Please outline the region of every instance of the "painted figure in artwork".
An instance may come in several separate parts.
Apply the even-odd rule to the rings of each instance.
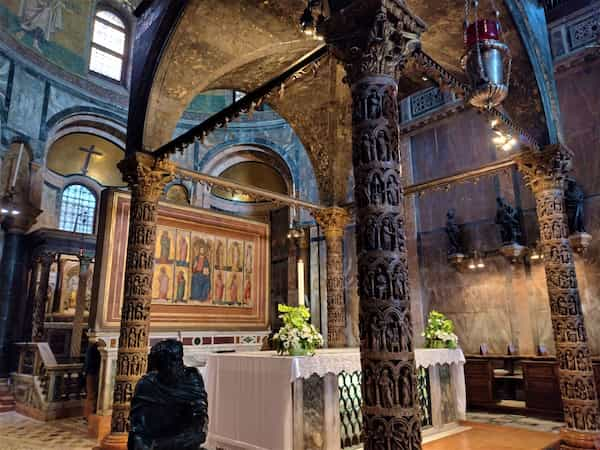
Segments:
[[[41,52],[40,43],[50,41],[55,33],[64,29],[64,25],[63,14],[67,7],[66,3],[62,0],[21,0],[19,15],[21,21],[20,25],[22,30],[16,35],[21,39],[26,32],[31,34],[33,39],[33,47],[37,50]]]
[[[159,273],[158,277],[158,281],[159,291],[158,298],[162,300],[168,300],[169,281],[170,281],[165,267],[161,267]]]
[[[249,305],[251,301],[251,297],[252,287],[251,280],[249,277],[245,279],[244,290],[243,301],[244,305]]]
[[[238,301],[238,295],[239,291],[238,278],[236,273],[232,273],[231,280],[229,288],[229,298],[232,302],[237,303]]]
[[[183,263],[187,265],[188,257],[188,246],[187,239],[183,236],[182,235],[179,239],[179,246],[178,261],[179,263]]]
[[[252,251],[253,249],[252,245],[247,244],[246,246],[245,259],[244,263],[245,271],[246,273],[252,272],[253,262],[253,255]]]
[[[191,300],[207,301],[211,290],[210,269],[209,252],[208,243],[201,239],[194,241],[192,268]]]
[[[230,250],[230,256],[229,254],[232,270],[237,272],[241,271],[241,253],[240,246],[239,242],[233,242],[231,247]]]
[[[223,241],[219,240],[217,243],[215,255],[215,266],[218,268],[223,268],[225,265],[225,250]]]
[[[177,274],[176,281],[176,299],[174,299],[178,302],[184,302],[186,286],[186,280],[184,272],[180,269]]]
[[[168,261],[169,260],[171,245],[171,239],[168,232],[164,230],[161,234],[160,241],[160,257],[159,259],[164,262]]]
[[[216,275],[215,284],[215,288],[214,301],[217,302],[221,302],[223,301],[223,297],[225,286],[223,279],[222,272],[218,271]]]

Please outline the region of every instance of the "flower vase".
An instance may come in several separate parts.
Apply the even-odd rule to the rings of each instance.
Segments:
[[[302,346],[299,346],[295,347],[289,348],[288,352],[289,356],[312,356],[313,352],[310,350]]]
[[[431,339],[433,340],[429,340],[428,345],[429,348],[436,349],[442,349],[447,348],[447,347],[444,341],[437,339]]]

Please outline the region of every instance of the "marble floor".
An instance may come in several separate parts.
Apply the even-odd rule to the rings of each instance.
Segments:
[[[535,420],[517,416],[478,414],[470,414],[466,425],[470,430],[423,445],[426,450],[550,450],[557,439],[555,423]],[[82,418],[58,420],[51,422],[40,422],[15,413],[0,413],[0,450],[90,450],[96,445],[95,441],[86,437],[86,423]]]
[[[474,422],[467,422],[463,425],[470,427],[470,430],[445,438],[424,445],[423,450],[558,450],[556,443],[558,436],[556,433],[543,432],[505,426],[501,426]]]

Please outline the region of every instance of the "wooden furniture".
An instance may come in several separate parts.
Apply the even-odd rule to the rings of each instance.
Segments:
[[[562,405],[558,373],[558,364],[556,360],[542,359],[534,359],[522,361],[525,384],[526,406],[528,410],[541,413],[545,415],[558,417],[562,417]]]
[[[467,355],[465,369],[467,404],[469,408],[491,411],[542,416],[562,420],[562,408],[558,378],[558,366],[555,358],[523,355]],[[598,365],[598,374],[600,380],[600,359]]]

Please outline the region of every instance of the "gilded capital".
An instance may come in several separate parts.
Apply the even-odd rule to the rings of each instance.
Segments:
[[[323,230],[326,238],[340,238],[343,236],[345,227],[350,221],[350,215],[346,209],[339,207],[329,207],[331,208],[313,211],[312,214],[319,225]]]
[[[332,46],[334,54],[344,63],[351,83],[357,82],[365,75],[387,75],[397,80],[408,59],[420,45],[420,35],[426,28],[425,23],[411,11],[402,0],[362,0],[356,1],[334,14],[319,25],[319,32],[325,36],[325,40]]]
[[[531,188],[534,193],[550,189],[563,189],[568,174],[572,167],[572,162],[573,152],[561,144],[547,146],[540,150],[531,150],[520,155],[515,160],[519,170],[526,184]]]
[[[138,196],[142,199],[150,201],[156,201],[162,194],[166,185],[174,179],[175,173],[175,165],[166,158],[155,158],[151,154],[143,153],[137,153],[127,157],[118,164],[118,167],[121,171],[123,175],[123,180],[127,182],[132,192],[136,192]]]

